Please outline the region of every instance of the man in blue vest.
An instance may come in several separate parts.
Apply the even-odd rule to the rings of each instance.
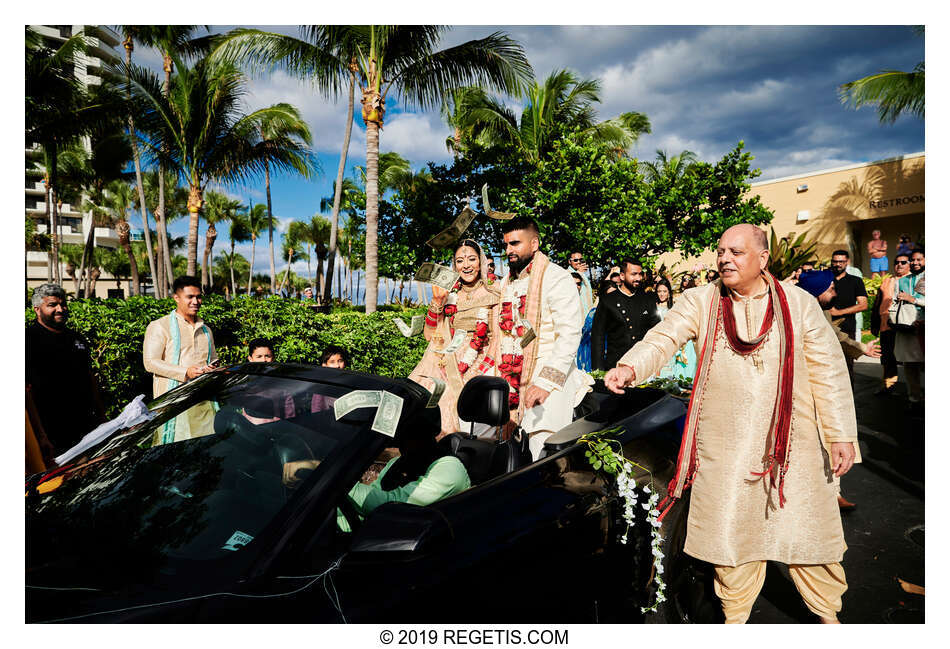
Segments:
[[[219,362],[211,332],[199,317],[202,298],[200,280],[192,276],[181,276],[173,282],[173,292],[176,309],[169,314],[153,321],[147,326],[143,346],[143,360],[145,369],[153,375],[153,396],[157,398],[164,393],[213,369]],[[161,443],[197,437],[212,432],[213,410],[202,408],[198,405],[166,425]]]

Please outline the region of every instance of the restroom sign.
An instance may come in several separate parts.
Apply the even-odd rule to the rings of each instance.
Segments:
[[[874,201],[869,201],[869,208],[876,209],[908,205],[920,203],[924,203],[924,194],[919,195],[914,195],[897,198]]]

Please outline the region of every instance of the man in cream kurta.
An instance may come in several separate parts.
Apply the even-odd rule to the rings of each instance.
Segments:
[[[533,366],[524,364],[531,374],[521,377],[522,416],[519,424],[530,436],[530,445],[533,457],[538,458],[544,442],[550,435],[571,423],[574,408],[591,388],[594,379],[575,366],[576,352],[580,342],[584,319],[576,285],[569,271],[550,262],[539,250],[540,243],[537,226],[531,218],[518,217],[504,223],[504,239],[511,273],[502,286],[503,301],[506,288],[512,285],[531,287],[527,296],[529,308],[539,299],[540,309],[535,329],[537,340]],[[539,271],[539,265],[543,273],[540,282],[530,276]],[[538,290],[541,295],[532,295],[531,290]]]
[[[143,346],[143,362],[146,370],[153,375],[153,396],[156,398],[173,388],[213,369],[213,365],[218,359],[210,329],[203,323],[198,314],[201,304],[201,292],[200,283],[196,278],[184,276],[177,279],[172,286],[177,309],[170,314],[150,322],[146,330]],[[156,444],[202,436],[213,432],[213,421],[214,411],[210,402],[202,402],[192,407],[156,433]]]
[[[813,296],[792,285],[783,283],[792,341],[791,419],[788,434],[787,472],[784,476],[784,504],[767,476],[757,477],[769,447],[770,428],[778,392],[783,330],[777,317],[753,353],[740,354],[720,325],[707,335],[725,317],[710,318],[723,295],[731,297],[736,336],[742,341],[751,341],[759,336],[771,300],[769,280],[763,274],[769,258],[762,231],[749,224],[728,229],[720,241],[717,260],[722,279],[685,292],[661,322],[623,357],[605,379],[608,388],[618,392],[623,386],[649,379],[688,339],[709,347],[700,356],[711,355],[705,370],[701,360],[691,404],[696,419],[694,479],[687,525],[685,553],[716,565],[715,589],[722,602],[727,622],[745,623],[764,580],[766,560],[788,563],[791,576],[809,609],[825,622],[834,623],[847,587],[840,561],[846,548],[838,508],[834,478],[847,471],[858,456],[855,413],[848,373],[838,339]]]

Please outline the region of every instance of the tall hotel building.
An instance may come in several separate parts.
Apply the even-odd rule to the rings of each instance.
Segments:
[[[87,42],[87,51],[76,55],[75,76],[88,86],[100,84],[105,63],[117,64],[121,62],[116,50],[122,39],[111,29],[104,26],[80,25],[29,25],[30,29],[40,34],[51,48],[57,48],[70,37],[82,30]],[[37,221],[37,233],[48,233],[50,225],[46,213],[46,194],[42,169],[29,170],[33,162],[41,161],[42,157],[35,143],[25,142],[25,151],[27,171],[25,177],[26,216]],[[86,238],[83,228],[83,216],[78,205],[63,203],[60,209],[59,228],[60,242],[70,244],[83,244]],[[33,288],[47,281],[49,256],[46,251],[26,250],[26,270],[28,287]],[[115,280],[104,271],[96,284],[96,296],[101,297],[118,294],[129,295],[128,282],[124,282],[124,289],[115,289]],[[89,225],[94,228],[94,245],[102,247],[114,248],[118,246],[118,236],[112,228]],[[69,292],[73,290],[73,283],[69,278],[64,263],[60,261],[64,287]]]

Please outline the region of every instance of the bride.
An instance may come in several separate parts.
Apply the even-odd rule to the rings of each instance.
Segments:
[[[488,262],[479,245],[470,239],[464,239],[456,247],[453,259],[453,267],[460,277],[453,288],[448,291],[436,285],[432,285],[433,295],[425,321],[424,334],[430,345],[420,361],[408,378],[431,389],[431,382],[424,377],[438,377],[446,383],[445,391],[439,402],[442,425],[441,436],[461,430],[467,433],[469,425],[459,420],[456,404],[463,385],[474,376],[495,374],[494,361],[501,296],[493,276],[488,273]],[[457,332],[464,332],[464,340],[455,352],[439,353],[452,342]]]

